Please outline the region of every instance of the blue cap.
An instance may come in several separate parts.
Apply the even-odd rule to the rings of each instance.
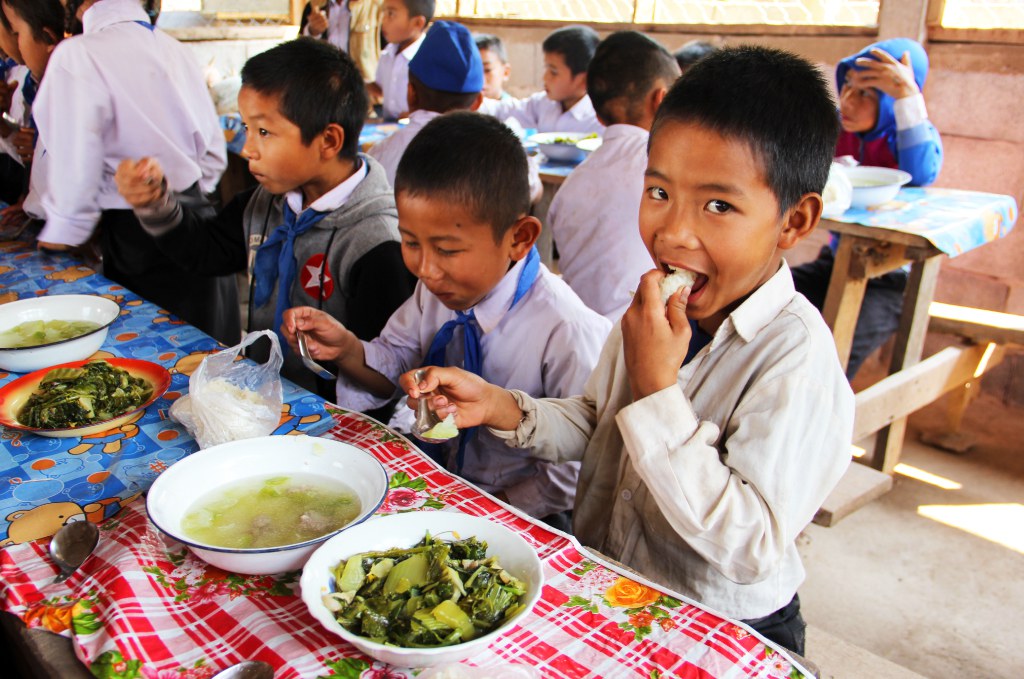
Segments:
[[[438,20],[432,24],[419,48],[409,64],[409,72],[429,88],[443,92],[465,94],[481,92],[484,84],[482,61],[474,40],[469,30],[460,23]]]

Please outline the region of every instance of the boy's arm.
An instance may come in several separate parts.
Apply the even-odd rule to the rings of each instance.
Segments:
[[[894,111],[897,123],[896,144],[896,153],[899,169],[906,171],[912,176],[911,184],[917,186],[928,186],[936,180],[943,164],[943,147],[939,133],[933,124],[928,120],[923,95],[918,94],[897,100],[894,105]]]
[[[673,385],[623,408],[615,417],[632,463],[671,526],[685,541],[724,576],[738,583],[755,583],[773,571],[801,530],[808,524],[849,463],[849,449],[852,432],[852,393],[831,387],[817,378],[811,369],[760,383],[743,398],[730,418],[724,441],[716,424],[701,421],[680,386]]]

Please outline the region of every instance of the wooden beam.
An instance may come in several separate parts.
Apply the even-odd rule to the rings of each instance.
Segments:
[[[829,495],[813,519],[814,524],[830,527],[848,515],[889,491],[894,483],[892,477],[862,464],[851,464],[835,488]]]
[[[997,364],[1003,357],[1005,348],[997,346],[976,345],[968,347],[950,347],[910,367],[888,377],[855,395],[856,410],[852,440],[857,441],[879,430],[929,404],[947,392],[979,377]]]
[[[1024,316],[933,302],[929,308],[929,331],[955,335],[980,343],[994,342],[998,344],[1013,344],[1024,345]]]

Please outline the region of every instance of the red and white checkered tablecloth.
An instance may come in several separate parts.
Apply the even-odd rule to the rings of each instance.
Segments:
[[[225,572],[201,562],[180,544],[162,535],[147,519],[143,502],[135,501],[102,526],[100,546],[87,563],[64,584],[51,584],[57,571],[48,557],[46,539],[0,550],[0,595],[4,609],[21,617],[27,624],[71,636],[78,656],[98,678],[200,679],[243,659],[260,659],[274,666],[278,679],[325,677],[395,679],[414,676],[414,671],[377,664],[319,625],[298,596],[298,572],[274,576],[245,576]],[[784,653],[768,646],[746,628],[586,553],[574,540],[520,515],[478,490],[438,468],[400,435],[361,415],[331,409],[336,425],[326,436],[369,450],[386,466],[391,480],[389,494],[379,513],[447,510],[487,517],[517,531],[535,547],[544,566],[546,580],[540,601],[523,622],[466,662],[479,667],[530,665],[546,677],[802,677],[809,674]]]

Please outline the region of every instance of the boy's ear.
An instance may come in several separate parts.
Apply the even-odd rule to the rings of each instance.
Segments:
[[[415,28],[420,32],[424,31],[426,27],[427,21],[426,16],[419,15],[412,18],[412,23]]]
[[[484,98],[482,92],[479,92],[473,104],[471,105],[469,110],[473,111],[477,111],[482,104]]]
[[[805,237],[812,232],[820,220],[823,209],[823,199],[819,193],[808,193],[801,197],[797,204],[789,209],[778,240],[778,248],[784,250],[791,249]]]
[[[341,151],[345,143],[345,133],[343,128],[337,123],[330,123],[321,134],[321,145],[320,152],[321,158],[325,160],[337,157]]]
[[[540,221],[535,217],[527,215],[519,218],[507,233],[511,240],[511,247],[510,258],[514,261],[519,261],[527,255],[538,239],[542,228]]]

